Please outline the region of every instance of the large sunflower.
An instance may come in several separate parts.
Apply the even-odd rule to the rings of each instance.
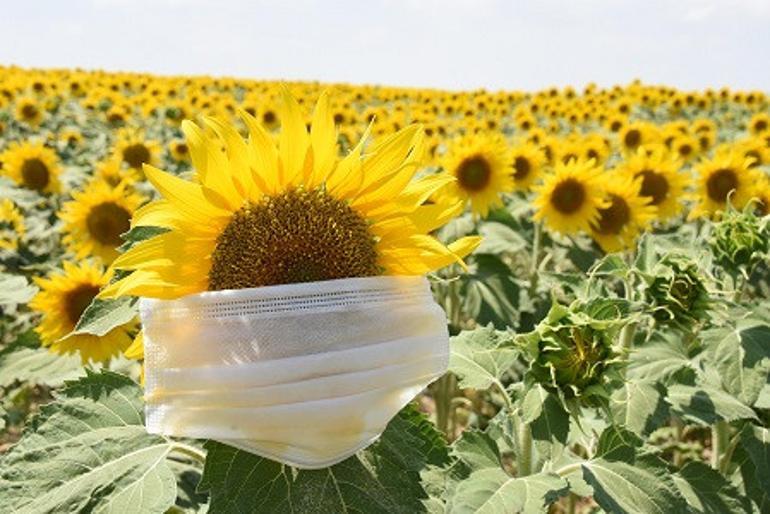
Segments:
[[[344,159],[338,157],[336,132],[326,94],[321,95],[315,109],[309,134],[300,107],[293,97],[284,91],[281,112],[281,131],[277,142],[253,116],[242,113],[251,135],[246,142],[233,127],[211,118],[204,120],[215,136],[187,120],[183,125],[192,158],[196,182],[190,182],[145,165],[145,174],[164,197],[141,208],[134,217],[133,226],[159,226],[170,230],[133,247],[114,261],[113,268],[134,271],[105,289],[102,296],[135,295],[159,298],[174,298],[207,290],[220,290],[384,274],[422,274],[460,260],[480,243],[479,237],[467,237],[445,246],[428,234],[460,212],[462,203],[423,205],[428,197],[454,179],[449,175],[438,175],[413,181],[422,156],[422,131],[413,125],[385,138],[364,152],[364,139]]]
[[[532,189],[537,193],[532,205],[535,207],[534,220],[544,220],[547,227],[553,231],[568,235],[582,231],[589,232],[592,224],[599,220],[599,209],[609,206],[604,197],[602,186],[603,170],[595,165],[595,160],[573,159],[567,163],[557,162],[552,173],[545,176],[542,184]]]
[[[605,181],[604,188],[609,204],[599,209],[599,216],[595,223],[591,223],[591,236],[606,253],[621,251],[634,246],[639,233],[647,229],[656,213],[656,208],[649,204],[650,200],[640,194],[642,183],[642,178],[633,179],[617,174]]]
[[[131,343],[131,338],[128,333],[128,326],[124,325],[114,328],[103,336],[84,334],[66,336],[74,330],[82,314],[102,287],[109,281],[109,275],[102,272],[100,268],[92,264],[85,263],[80,265],[64,262],[62,271],[47,278],[36,278],[35,282],[41,289],[29,304],[32,309],[42,314],[42,320],[35,330],[40,336],[42,343],[52,351],[61,354],[79,352],[83,363],[92,362],[102,362],[126,349]]]
[[[453,143],[442,160],[442,166],[445,172],[456,179],[447,185],[442,191],[442,196],[450,201],[470,202],[472,211],[483,217],[487,215],[490,208],[502,205],[501,193],[510,192],[513,188],[512,165],[512,156],[504,139],[498,134],[479,133],[464,136]]]
[[[13,142],[9,146],[0,157],[2,164],[1,172],[23,187],[40,192],[57,192],[59,188],[58,178],[60,170],[57,154],[51,149],[46,147],[41,143],[25,142]]]
[[[78,259],[94,256],[98,257],[108,265],[119,255],[117,249],[123,242],[120,236],[129,230],[131,217],[142,202],[142,198],[138,194],[127,191],[127,183],[121,182],[116,186],[103,181],[93,181],[83,191],[73,193],[73,200],[64,204],[59,216],[64,222],[64,234],[63,241]]]
[[[619,171],[632,178],[641,180],[640,195],[647,198],[651,205],[657,208],[657,217],[662,220],[669,219],[678,215],[683,210],[683,200],[684,192],[688,182],[688,177],[680,171],[682,164],[681,160],[669,152],[664,145],[651,145],[642,147],[620,167]]]
[[[696,198],[698,203],[691,212],[689,218],[693,219],[700,216],[712,216],[726,209],[728,200],[732,206],[740,210],[751,200],[754,186],[759,180],[759,172],[751,167],[753,159],[734,151],[727,152],[717,152],[713,159],[701,161],[695,168],[698,173]]]

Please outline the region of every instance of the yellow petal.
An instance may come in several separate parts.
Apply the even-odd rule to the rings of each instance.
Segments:
[[[223,209],[212,204],[204,194],[202,186],[192,183],[148,165],[144,165],[144,172],[148,179],[167,201],[171,203],[180,215],[194,222],[203,224],[208,223],[215,218],[229,217],[229,213]]]
[[[324,91],[320,95],[313,114],[310,135],[314,161],[313,172],[311,176],[306,177],[308,189],[314,188],[326,179],[333,168],[337,158],[337,136],[333,118],[329,108],[329,102],[328,91]]]
[[[299,105],[286,87],[282,87],[282,99],[280,112],[281,126],[278,145],[281,165],[278,172],[282,172],[281,186],[298,185],[304,177],[301,176],[308,149],[309,138],[303,114]]]

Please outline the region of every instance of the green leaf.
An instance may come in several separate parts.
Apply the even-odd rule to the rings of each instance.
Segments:
[[[470,470],[477,470],[489,468],[501,469],[500,452],[497,444],[493,438],[488,434],[475,429],[468,429],[452,444],[452,454],[466,464]]]
[[[121,297],[121,298],[105,300],[95,298],[83,313],[72,334],[91,334],[101,336],[106,334],[114,328],[130,322],[136,317],[138,309],[138,303],[137,298],[131,297]]]
[[[741,494],[736,487],[725,479],[725,477],[702,462],[692,461],[686,464],[673,478],[679,490],[694,512],[706,514],[739,513],[752,513],[751,501]]]
[[[610,425],[601,434],[597,445],[596,456],[609,461],[622,461],[630,463],[634,462],[637,456],[638,450],[643,446],[643,441],[633,433],[621,427]]]
[[[479,234],[484,238],[476,253],[485,254],[492,254],[515,253],[527,247],[528,243],[521,235],[503,223],[488,221],[479,226]]]
[[[5,307],[11,307],[20,304],[26,304],[36,293],[38,289],[34,286],[29,284],[26,278],[22,276],[4,273],[0,273],[0,306]]]
[[[647,435],[664,424],[669,417],[669,407],[665,400],[665,390],[663,386],[654,382],[628,381],[623,387],[614,391],[610,399],[610,408],[615,422],[619,423],[635,433],[641,435]]]
[[[583,477],[594,490],[594,499],[603,510],[615,514],[667,514],[687,511],[687,505],[675,486],[668,470],[650,459],[637,458],[634,464],[617,460],[613,461],[600,458],[583,463]]]
[[[276,462],[212,441],[207,443],[208,454],[199,490],[210,493],[210,511],[220,514],[249,512],[294,513],[358,512],[363,513],[419,512],[423,510],[422,500],[428,498],[420,483],[420,472],[429,465],[442,466],[449,462],[448,450],[441,436],[424,416],[410,406],[401,411],[390,423],[378,441],[356,455],[334,466],[320,470],[296,470]]]
[[[88,370],[87,376],[65,386],[61,400],[41,407],[41,414],[34,418],[22,438],[0,461],[0,504],[13,512],[70,512],[163,513],[172,505],[176,496],[175,476],[165,462],[172,445],[165,438],[147,434],[143,424],[141,388],[127,377],[104,371],[98,374]]]
[[[628,378],[643,381],[660,381],[667,383],[676,375],[683,370],[691,370],[693,365],[679,337],[665,337],[660,334],[657,339],[634,349],[629,356]]]
[[[770,326],[754,321],[738,322],[737,327],[727,327],[713,331],[704,335],[704,339],[709,339],[717,341],[710,353],[726,390],[736,396],[747,405],[753,405],[758,399],[760,392],[767,382],[770,371]]]
[[[490,327],[484,327],[469,331],[465,331],[450,339],[451,353],[449,364],[449,370],[459,377],[459,386],[463,388],[486,389],[495,383],[504,391],[500,380],[519,356],[519,351],[511,345],[511,339],[507,334],[499,332]]]
[[[478,324],[483,325],[490,323],[494,324],[497,328],[502,329],[515,324],[518,311],[519,297],[519,286],[516,282],[509,267],[495,255],[475,254],[473,260],[474,265],[473,272],[463,277],[467,282],[465,288],[465,303],[464,308],[467,314],[474,318]]]
[[[741,442],[755,468],[755,476],[759,487],[765,491],[770,491],[770,429],[749,425],[747,425],[740,434]]]
[[[83,374],[83,366],[79,357],[72,355],[64,355],[56,354],[42,348],[31,348],[21,347],[14,350],[0,354],[0,386],[8,386],[17,381],[46,385],[54,387],[61,385],[65,380],[73,379]]]
[[[146,240],[169,231],[168,228],[149,226],[137,226],[132,228],[127,232],[121,235],[121,237],[125,242],[119,247],[119,251],[125,252],[134,246],[138,243]]]
[[[522,405],[523,419],[530,423],[533,440],[550,442],[557,441],[565,445],[569,434],[570,419],[569,414],[564,408],[561,402],[555,394],[549,392],[538,384],[532,387],[525,397]]]
[[[693,421],[709,425],[719,421],[732,421],[740,419],[757,419],[753,410],[726,392],[707,386],[700,386],[672,385],[668,390],[667,401],[672,405],[672,409],[682,416]]]
[[[569,486],[566,480],[553,473],[540,473],[518,478],[510,477],[501,469],[485,469],[473,473],[465,480],[458,485],[447,506],[447,514],[496,513],[543,513],[546,507],[568,492]]]

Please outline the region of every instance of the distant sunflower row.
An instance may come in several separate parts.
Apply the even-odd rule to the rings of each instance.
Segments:
[[[634,82],[626,86],[549,89],[541,91],[460,92],[342,84],[286,83],[205,77],[159,77],[151,75],[0,67],[0,262],[5,272],[32,274],[41,291],[29,306],[43,317],[37,329],[44,344],[59,352],[79,351],[84,361],[103,361],[121,352],[141,355],[136,322],[129,322],[101,336],[71,335],[84,311],[100,291],[170,297],[183,292],[275,283],[290,275],[298,280],[391,272],[424,272],[460,259],[478,243],[475,238],[445,245],[429,234],[465,208],[479,225],[492,212],[516,205],[557,239],[586,238],[607,253],[631,248],[644,230],[674,230],[700,217],[716,217],[729,205],[766,215],[770,206],[770,102],[764,93],[723,89],[692,92]],[[290,250],[253,246],[262,264],[234,276],[233,265],[247,259],[237,237],[264,238],[253,225],[287,221],[283,238],[295,238]],[[231,187],[201,170],[214,162],[230,171],[243,165],[245,151],[251,166],[265,169]],[[337,218],[326,220],[336,236],[300,238],[307,217],[297,217],[293,209]],[[158,236],[125,252],[127,231],[158,228]],[[324,250],[322,244],[356,240],[356,248],[342,252]],[[379,180],[344,183],[371,168]],[[307,258],[303,265],[287,266],[286,256]],[[173,247],[191,263],[163,253]],[[112,280],[133,269],[132,280]],[[288,162],[299,180],[285,176]],[[323,255],[336,255],[333,265],[323,262]],[[290,94],[291,115],[287,118],[286,89]],[[283,270],[280,280],[271,271]]]

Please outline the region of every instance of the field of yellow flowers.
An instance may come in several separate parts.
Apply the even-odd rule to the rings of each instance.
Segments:
[[[422,89],[0,67],[0,503],[2,512],[292,512],[471,512],[770,513],[770,98],[762,91],[685,91],[635,82],[625,86],[489,92]],[[168,301],[196,294],[382,275],[428,275],[434,300],[445,310],[450,338],[449,370],[394,416],[376,442],[332,466],[302,470],[215,440],[146,433],[144,408],[155,400],[149,390],[139,298]]]

